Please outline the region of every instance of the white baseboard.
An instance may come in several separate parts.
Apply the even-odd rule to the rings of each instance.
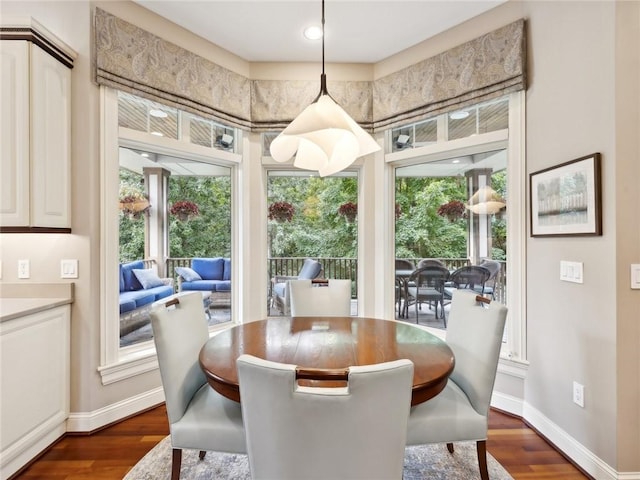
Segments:
[[[582,445],[539,411],[519,398],[502,393],[494,391],[491,401],[491,407],[519,416],[530,424],[585,471],[597,480],[640,480],[640,472],[618,472]]]
[[[26,435],[10,449],[10,452],[3,452],[0,469],[0,479],[5,480],[14,474],[30,462],[34,458],[65,434],[65,424],[63,419],[62,421],[50,427],[44,432],[33,431]],[[9,455],[4,454],[9,453]]]
[[[523,414],[522,418],[528,422],[551,442],[561,451],[570,458],[586,472],[598,480],[631,480],[640,479],[640,475],[631,472],[623,473],[619,473],[605,462],[594,454],[543,414],[528,403],[524,402],[523,407]]]
[[[147,409],[164,402],[164,393],[162,387],[159,387],[136,396],[132,397],[91,412],[71,412],[67,421],[67,432],[90,432]]]
[[[623,473],[618,473],[618,475],[617,479],[620,480],[640,480],[640,472],[621,472]]]
[[[491,398],[491,406],[502,411],[515,415],[523,419],[523,400],[519,398],[506,394],[499,392],[494,391]]]

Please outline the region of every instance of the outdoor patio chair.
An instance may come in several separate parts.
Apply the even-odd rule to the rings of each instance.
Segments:
[[[417,268],[422,268],[430,266],[438,266],[446,268],[446,267],[445,263],[438,259],[431,258],[427,258],[419,261]]]
[[[491,296],[492,299],[495,299],[495,292],[497,277],[501,269],[501,263],[497,261],[488,259],[483,259],[479,265],[486,268],[490,270],[490,276],[485,283],[484,290],[483,288],[482,294]]]
[[[444,325],[446,328],[446,321],[444,313],[444,294],[445,284],[449,276],[449,272],[445,267],[437,266],[427,266],[429,267],[419,268],[414,271],[409,278],[405,286],[405,294],[406,300],[404,306],[404,317],[408,316],[408,309],[411,304],[415,304],[416,310],[416,324],[418,321],[418,311],[423,303],[428,303],[435,306],[435,315],[438,319],[438,303],[441,307],[441,314],[444,321]]]
[[[459,289],[466,289],[471,290],[477,293],[484,294],[485,285],[491,274],[490,270],[484,266],[472,265],[467,265],[459,268],[450,274],[449,279],[444,290],[445,300],[451,300],[453,291]]]
[[[396,280],[395,281],[395,299],[398,310],[398,317],[403,317],[405,311],[403,301],[406,306],[406,300],[405,296],[406,292],[405,286],[410,274],[416,269],[415,264],[412,260],[396,258],[395,263]]]
[[[276,308],[280,311],[282,315],[290,315],[290,291],[289,280],[312,280],[318,277],[322,270],[322,264],[316,260],[308,258],[304,260],[302,268],[297,276],[275,276],[272,280],[271,308]]]

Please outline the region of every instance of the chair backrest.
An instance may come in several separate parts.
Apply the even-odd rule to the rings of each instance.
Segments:
[[[398,270],[413,270],[415,269],[415,265],[412,261],[404,259],[395,259],[395,269]]]
[[[440,260],[431,258],[427,258],[429,259],[423,259],[418,263],[417,268],[423,268],[429,266],[438,266],[446,268],[446,267],[445,263]]]
[[[298,275],[298,279],[302,280],[303,279],[315,279],[320,273],[322,269],[322,265],[317,261],[309,258],[305,259],[302,267]]]
[[[453,293],[448,322],[446,341],[453,351],[455,358],[455,366],[450,379],[464,391],[474,408],[479,414],[487,415],[496,374],[507,311],[506,306],[494,301],[487,305],[476,300],[478,293],[466,290],[455,290]]]
[[[201,348],[209,338],[207,319],[203,307],[202,296],[200,292],[185,292],[173,295],[153,304],[150,313],[151,321],[161,377],[164,391],[169,424],[179,421],[196,391],[206,382],[206,378],[199,365],[199,353]]]
[[[327,286],[314,286],[310,280],[291,280],[289,285],[290,289],[290,303],[292,316],[349,316],[351,312],[351,280],[335,279],[329,279]]]
[[[449,270],[442,266],[432,265],[416,269],[411,275],[409,279],[409,284],[419,287],[426,287],[435,289],[442,292],[445,284],[449,277]]]
[[[490,276],[490,272],[486,267],[475,265],[470,266],[464,266],[459,268],[450,274],[449,280],[453,283],[456,288],[468,289],[472,290],[476,287],[483,288]]]
[[[406,359],[380,364],[349,367],[347,387],[306,387],[298,385],[296,378],[296,366],[271,362],[248,355],[241,355],[237,361],[242,410],[252,479],[304,480],[402,478],[408,416],[410,408],[413,377],[413,363]]]
[[[481,267],[487,268],[490,272],[490,276],[488,280],[490,280],[495,279],[496,275],[500,272],[501,268],[501,263],[497,261],[488,259],[483,259],[480,264]]]

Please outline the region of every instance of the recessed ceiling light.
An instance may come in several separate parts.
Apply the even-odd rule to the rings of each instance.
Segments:
[[[145,158],[149,158],[149,154],[147,153],[142,153],[141,156]]]
[[[451,162],[454,164],[456,164],[460,163],[460,159],[455,159]]]
[[[303,34],[306,39],[311,40],[317,40],[321,38],[322,38],[323,34],[321,27],[315,26],[311,26],[306,28],[305,27]]]
[[[163,133],[155,131],[151,132],[152,135],[159,136],[161,137],[164,136]]]
[[[161,118],[165,118],[169,115],[167,113],[161,110],[157,109],[153,109],[149,111],[149,114],[154,117]]]
[[[470,112],[462,110],[464,111],[460,111],[454,112],[450,114],[450,118],[455,120],[459,120],[467,118],[469,115],[469,113]]]

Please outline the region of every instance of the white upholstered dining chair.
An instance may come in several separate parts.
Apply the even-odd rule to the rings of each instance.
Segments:
[[[486,456],[486,443],[488,428],[488,414],[497,368],[507,310],[504,305],[489,300],[475,292],[467,290],[455,290],[453,294],[446,336],[446,341],[455,355],[455,367],[444,390],[435,397],[424,403],[412,407],[409,419],[407,438],[407,445],[415,445],[435,443],[446,443],[450,453],[454,452],[453,441],[476,441],[478,462],[482,480],[489,480]]]
[[[349,367],[347,387],[308,387],[298,385],[295,365],[277,363],[242,354],[237,361],[241,401],[246,433],[248,455],[252,479],[287,480],[368,479],[402,479],[407,419],[410,407],[413,378],[413,363],[407,359],[380,364]]]
[[[351,313],[351,280],[347,279],[329,279],[327,285],[314,285],[311,280],[294,280],[290,281],[290,294],[291,316],[349,316]]]
[[[191,449],[200,450],[200,459],[204,457],[206,451],[217,451],[229,453],[247,453],[240,404],[220,395],[210,387],[199,365],[199,351],[209,337],[208,327],[203,305],[201,292],[187,292],[168,297],[152,306],[150,313],[159,366],[165,397],[172,448],[172,480],[179,480],[182,455],[182,449]]]

